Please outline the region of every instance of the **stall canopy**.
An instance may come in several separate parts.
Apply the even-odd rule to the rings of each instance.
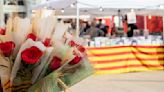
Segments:
[[[78,4],[78,6],[80,9],[80,14],[83,15],[87,14],[98,15],[117,15],[119,10],[120,10],[122,14],[126,14],[128,12],[132,10],[130,9],[134,9],[135,12],[140,15],[150,15],[148,14],[154,15],[158,15],[163,16],[164,14],[164,0],[48,0],[48,1],[37,5],[31,9],[37,9],[42,8],[46,6],[50,8],[57,9],[65,9],[65,15],[71,15],[76,14],[76,8],[71,8],[70,5],[74,3]],[[100,8],[104,9],[102,10],[104,11],[100,11]]]

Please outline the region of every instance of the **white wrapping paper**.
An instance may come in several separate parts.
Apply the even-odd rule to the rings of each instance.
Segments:
[[[35,83],[37,79],[38,77],[39,79],[39,76],[42,70],[48,61],[53,50],[53,47],[48,47],[46,50],[44,55],[41,59],[41,64],[34,69],[33,72],[32,83]]]
[[[39,48],[40,50],[44,52],[46,49],[46,47],[40,42],[34,42],[33,40],[29,39],[23,44],[22,45],[19,51],[15,60],[14,65],[12,69],[11,76],[11,81],[13,81],[13,80],[16,76],[18,70],[19,70],[21,63],[21,52],[27,48],[32,47],[30,46],[35,46]]]

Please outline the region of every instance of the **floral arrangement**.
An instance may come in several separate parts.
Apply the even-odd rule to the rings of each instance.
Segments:
[[[0,34],[0,73],[0,77],[1,83],[0,92],[58,92],[68,90],[68,88],[74,85],[79,82],[93,73],[93,69],[89,62],[85,53],[86,51],[82,44],[83,43],[82,39],[73,36],[67,32],[67,26],[64,25],[64,23],[57,23],[55,17],[51,16],[45,18],[34,17],[33,19],[27,19],[29,18],[22,19],[18,17],[14,17],[10,18],[7,22],[6,29],[3,29]]]

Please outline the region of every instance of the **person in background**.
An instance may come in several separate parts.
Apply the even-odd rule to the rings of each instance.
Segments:
[[[91,23],[91,27],[90,28],[86,30],[85,35],[90,35],[91,39],[93,39],[95,37],[104,36],[105,33],[100,29],[96,27],[96,23],[95,18]]]
[[[86,24],[86,26],[84,30],[86,33],[86,29],[87,30],[91,27],[88,22],[84,23]]]
[[[104,33],[104,37],[106,37],[108,33],[109,27],[110,26],[105,26],[105,27],[101,29]]]
[[[76,30],[76,21],[75,20],[71,20],[71,26],[73,30]]]
[[[99,19],[98,24],[96,26],[97,28],[102,29],[106,26],[106,25],[102,23],[102,19]]]
[[[127,36],[128,28],[127,20],[124,20],[122,21],[123,25],[124,34],[126,34]]]
[[[111,29],[111,36],[114,37],[116,36],[116,27],[114,22]]]
[[[136,25],[134,24],[128,24],[128,29],[129,29],[127,33],[128,38],[129,37],[133,37],[134,30],[137,29],[138,29]]]
[[[80,36],[81,38],[90,27],[89,23],[87,22],[83,22],[83,24],[80,31]]]

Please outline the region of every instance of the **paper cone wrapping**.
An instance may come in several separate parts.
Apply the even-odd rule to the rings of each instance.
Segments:
[[[0,55],[0,78],[3,90],[3,92],[11,92],[11,90],[10,85],[11,87],[10,78],[11,69],[12,65],[11,67],[11,61],[8,61],[10,60]]]
[[[18,92],[18,91],[22,92],[23,90],[23,92],[27,90],[32,84],[32,80],[31,82],[33,76],[32,74],[28,69],[20,70],[18,69],[22,69],[21,66],[22,68],[21,64],[22,66],[21,57],[21,52],[27,48],[32,47],[30,46],[35,46],[39,48],[42,52],[45,52],[46,48],[41,42],[36,42],[30,39],[29,39],[23,44],[22,45],[19,51],[15,61],[14,64],[13,69],[12,67],[11,77],[12,89],[14,92]],[[25,71],[23,72],[24,76],[21,75],[23,74],[18,71]],[[35,68],[32,70],[33,71]]]
[[[57,40],[62,40],[64,35],[66,32],[68,28],[68,26],[66,26],[62,21],[58,23],[57,24],[55,28],[55,31],[52,37],[53,42]]]
[[[40,29],[40,27],[41,19],[39,17],[35,17],[33,18],[32,19],[32,33],[33,33],[38,37]]]
[[[73,39],[73,37],[70,33],[66,31],[65,35],[63,36],[68,39]]]
[[[85,43],[84,39],[80,38],[73,37],[71,38],[67,38],[66,43],[67,44],[69,44],[70,41],[74,41],[75,43],[79,45],[83,45]]]
[[[6,34],[4,35],[0,35],[0,37],[1,41],[5,42],[6,41],[13,41],[12,33],[13,27],[13,19],[10,17],[7,22],[6,27]]]
[[[40,26],[39,25],[40,29],[39,34],[39,39],[42,39],[40,40],[45,41],[46,38],[51,38],[52,33],[53,34],[56,22],[56,21],[55,17],[51,16],[44,18],[41,19]]]
[[[34,42],[33,40],[29,39],[26,41],[25,41],[24,45],[23,43],[19,51],[15,60],[14,65],[12,69],[11,76],[11,81],[13,81],[13,80],[16,76],[18,70],[19,70],[21,63],[21,52],[27,48],[32,47],[30,46],[35,46],[39,48],[40,50],[44,52],[46,49],[46,47],[40,42]]]
[[[38,79],[40,75],[44,68],[45,67],[47,67],[45,65],[47,64],[51,54],[53,50],[53,47],[48,47],[50,48],[47,48],[45,53],[43,57],[41,58],[41,62],[39,66],[35,68],[33,72],[32,83],[35,83]]]
[[[68,54],[69,49],[71,53],[70,54],[68,59],[72,59],[73,57],[73,48],[69,47],[69,46],[64,44],[63,42],[59,41],[55,41],[54,46],[53,44],[54,50],[53,51],[53,55],[58,57],[62,59],[66,59],[64,57],[68,55]]]
[[[75,67],[75,71],[71,73],[62,73],[65,75],[61,78],[65,83],[66,85],[70,87],[81,81],[94,73],[94,69],[92,65],[91,65],[86,57],[84,57],[79,65],[78,64],[76,69]],[[72,68],[69,69],[72,70]],[[69,71],[68,68],[67,71]]]
[[[34,45],[33,44],[33,41],[30,39],[28,40],[23,44],[22,45],[18,53],[13,66],[11,74],[11,81],[13,81],[13,80],[16,76],[16,75],[21,63],[21,52],[30,46]]]
[[[66,61],[64,62],[63,63],[61,68],[59,68],[59,70],[67,64],[68,64],[68,62],[74,58],[73,51],[73,49],[68,46],[63,44],[62,42],[56,41],[54,46],[53,47],[53,51],[49,59],[42,70],[39,76],[40,77],[36,79],[39,80],[43,78],[45,76],[46,76],[48,70],[49,64],[50,64],[52,59],[53,59],[54,56],[56,56],[62,59],[62,61]]]
[[[30,19],[26,18],[27,19],[22,19],[18,17],[15,17],[14,20],[14,25],[13,23],[14,29],[13,33],[12,31],[13,36],[12,34],[13,40],[16,46],[14,51],[14,55],[17,55],[18,52],[21,45],[22,45],[26,38],[28,33],[30,33],[31,26],[30,21]]]

